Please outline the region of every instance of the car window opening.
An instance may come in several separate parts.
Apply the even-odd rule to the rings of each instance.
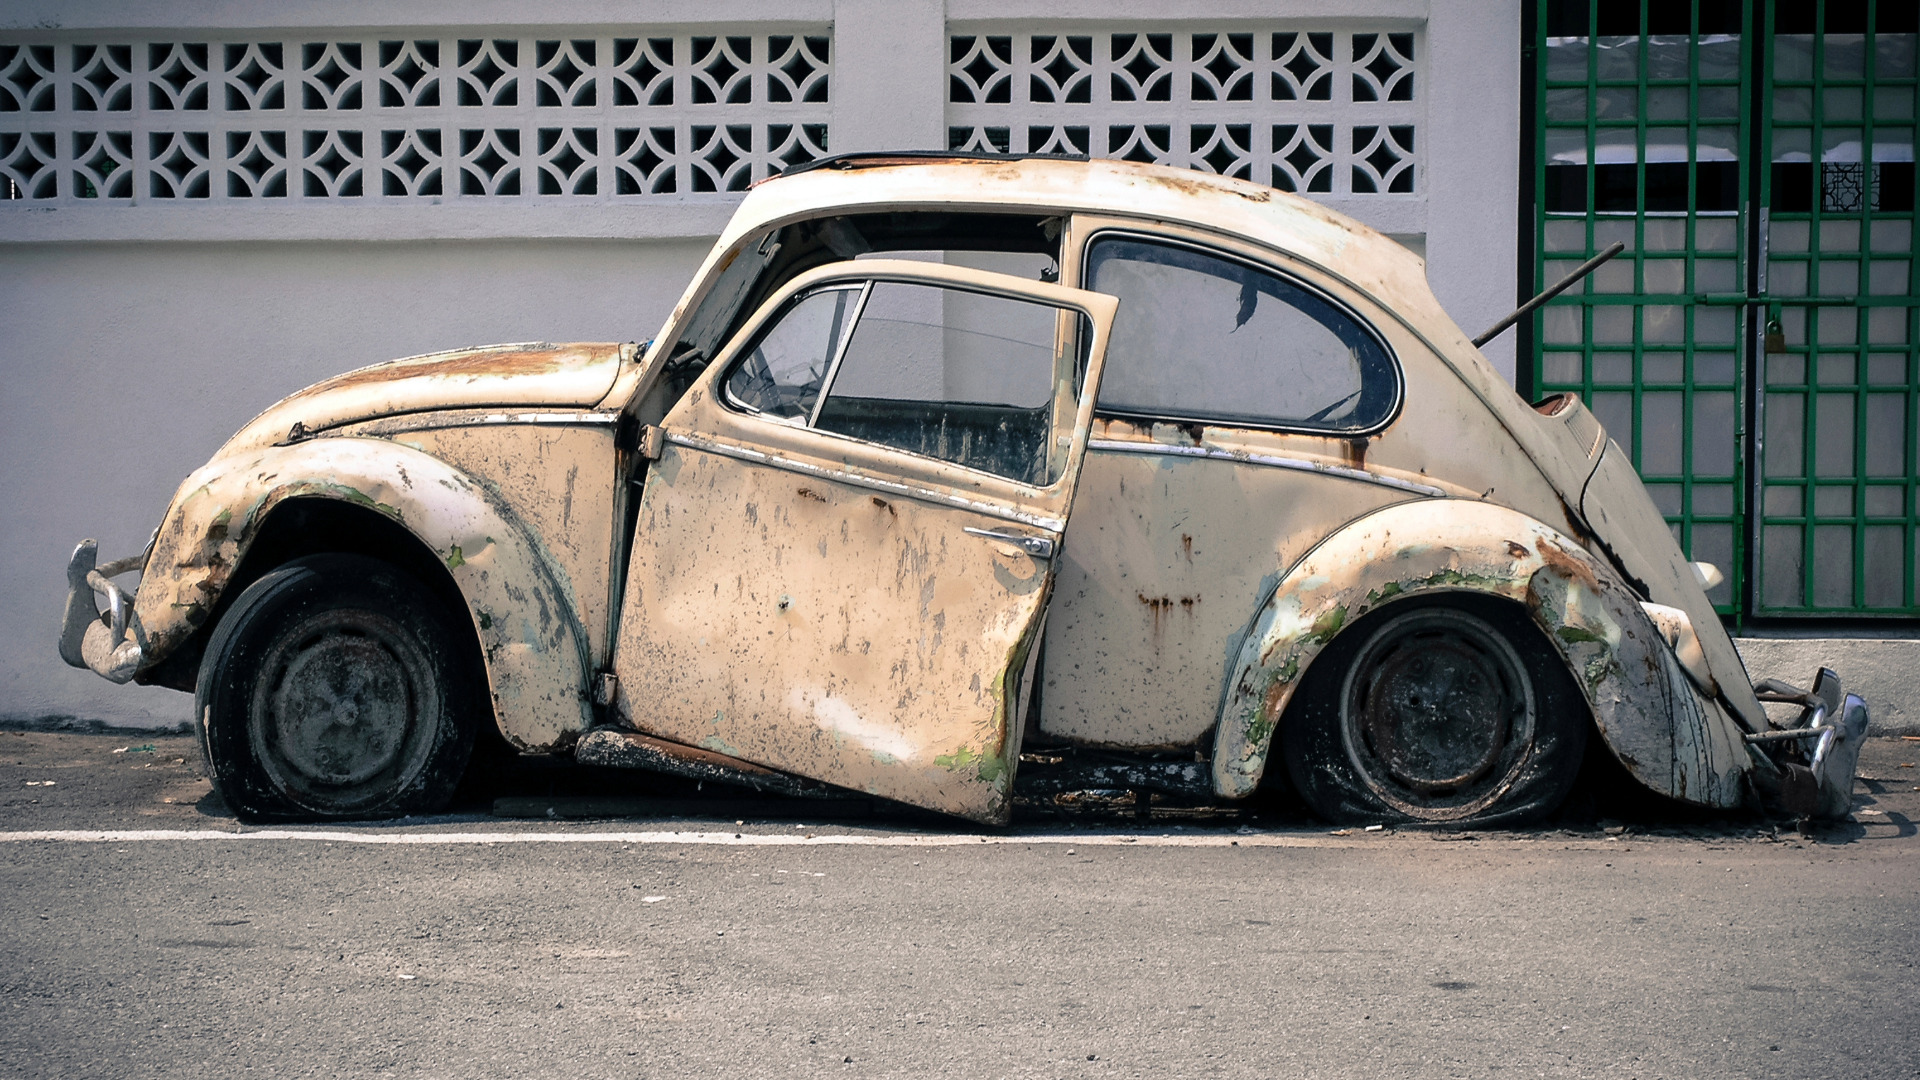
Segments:
[[[1382,425],[1397,408],[1400,382],[1397,368],[1382,341],[1355,316],[1314,290],[1236,259],[1183,245],[1153,242],[1124,234],[1094,238],[1087,257],[1087,288],[1121,298],[1098,404],[1103,414],[1348,433],[1366,432]]]

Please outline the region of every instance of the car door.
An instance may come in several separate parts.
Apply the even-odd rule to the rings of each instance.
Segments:
[[[1117,302],[1099,294],[934,263],[866,259],[810,270],[769,300],[664,419],[640,501],[615,657],[619,714],[639,731],[871,794],[986,822],[1008,820],[1027,673],[1091,424],[1092,400]]]

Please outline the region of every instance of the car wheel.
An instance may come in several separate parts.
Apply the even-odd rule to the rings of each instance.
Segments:
[[[1308,671],[1282,726],[1282,749],[1295,790],[1318,815],[1337,822],[1375,821],[1510,823],[1543,817],[1562,802],[1580,766],[1587,735],[1587,709],[1562,660],[1531,622],[1499,603],[1470,598],[1396,603],[1341,635]]]
[[[316,555],[291,562],[252,582],[220,620],[203,656],[196,689],[196,713],[211,778],[227,805],[243,820],[338,819],[387,817],[440,810],[450,798],[471,753],[479,678],[465,634],[444,605],[414,578],[383,562],[356,555]]]

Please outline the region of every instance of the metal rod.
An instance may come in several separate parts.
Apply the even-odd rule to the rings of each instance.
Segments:
[[[1604,263],[1622,252],[1625,247],[1624,242],[1616,242],[1583,264],[1557,283],[1533,298],[1471,341],[1475,347],[1483,346],[1519,320],[1569,288]]]
[[[1765,743],[1796,740],[1817,737],[1833,729],[1827,726],[1820,726],[1769,732],[1744,734],[1743,739],[1749,743]]]

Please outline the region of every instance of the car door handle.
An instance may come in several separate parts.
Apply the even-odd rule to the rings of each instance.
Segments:
[[[963,532],[1011,544],[1019,548],[1030,556],[1037,558],[1051,558],[1055,551],[1055,543],[1050,537],[1032,536],[997,530],[966,527]]]

